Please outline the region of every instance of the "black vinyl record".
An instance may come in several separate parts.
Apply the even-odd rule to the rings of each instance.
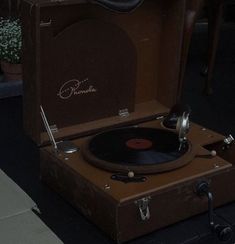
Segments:
[[[184,147],[179,151],[179,142],[178,135],[172,131],[165,130],[161,129],[138,127],[129,127],[127,128],[117,129],[108,131],[97,135],[92,138],[88,145],[88,149],[90,153],[94,155],[94,157],[100,160],[120,165],[127,166],[153,165],[166,163],[172,161],[174,161],[178,159],[188,151],[189,145],[186,143]]]

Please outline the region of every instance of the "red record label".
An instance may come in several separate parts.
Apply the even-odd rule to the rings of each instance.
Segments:
[[[142,139],[134,138],[135,139],[131,139],[126,142],[126,145],[127,147],[132,149],[143,150],[151,148],[153,144],[152,141],[146,139]]]

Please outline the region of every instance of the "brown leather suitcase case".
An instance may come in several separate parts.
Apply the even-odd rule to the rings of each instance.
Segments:
[[[235,199],[235,195],[226,191],[228,187],[234,186],[234,169],[233,162],[225,156],[232,149],[222,150],[219,155],[213,157],[208,154],[215,146],[221,148],[225,137],[192,123],[189,135],[188,158],[184,163],[183,157],[176,161],[179,168],[165,172],[145,172],[146,166],[142,167],[143,173],[136,174],[126,166],[119,176],[118,170],[104,169],[96,166],[86,145],[99,133],[126,128],[151,128],[175,134],[175,130],[165,128],[162,121],[169,108],[174,105],[180,92],[179,76],[182,39],[185,13],[185,0],[148,0],[142,1],[130,11],[125,12],[112,9],[102,1],[81,1],[77,0],[51,1],[24,0],[22,6],[24,62],[24,119],[26,132],[40,146],[41,158],[41,179],[59,193],[117,242],[124,242],[207,210],[207,198],[196,195],[196,188],[200,182],[206,182],[215,195],[215,207]],[[70,154],[56,150],[48,143],[49,139],[40,116],[40,105],[44,110],[56,142],[68,140],[78,147],[78,152]],[[132,181],[133,176],[137,176],[137,182]],[[138,146],[135,140],[134,147]]]
[[[41,148],[41,176],[44,181],[63,196],[84,215],[110,236],[110,237],[118,242],[123,242],[151,232],[155,230],[169,225],[203,212],[207,211],[208,202],[206,197],[199,197],[196,193],[197,185],[201,182],[208,182],[211,190],[215,196],[214,207],[216,207],[234,200],[234,193],[226,190],[234,187],[234,169],[229,162],[224,160],[218,156],[210,158],[196,157],[187,165],[177,169],[168,172],[155,174],[141,174],[146,178],[146,182],[133,182],[127,183],[111,180],[116,172],[109,172],[98,168],[88,163],[82,156],[80,152],[74,155],[69,155],[62,153],[56,156],[51,146]],[[197,154],[202,156],[209,153],[203,146],[214,141],[221,140],[222,136],[209,130],[204,131],[199,125],[192,125],[190,136],[190,140],[194,145],[198,145]],[[140,127],[150,127],[152,128],[161,127],[160,121],[156,122],[155,121],[137,125]],[[73,141],[80,149],[86,142],[87,136]],[[208,139],[208,135],[213,136],[213,139]],[[202,143],[202,145],[196,143]]]

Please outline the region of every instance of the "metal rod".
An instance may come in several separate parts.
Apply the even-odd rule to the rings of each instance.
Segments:
[[[45,127],[50,140],[52,145],[53,145],[54,149],[57,150],[58,148],[51,130],[47,119],[45,115],[44,111],[41,105],[40,104],[40,108],[41,112],[40,113]]]
[[[214,218],[213,203],[213,197],[212,193],[208,191],[209,192],[205,192],[207,196],[208,200],[208,211],[209,219],[209,223],[212,228],[214,228],[215,224],[214,223]]]

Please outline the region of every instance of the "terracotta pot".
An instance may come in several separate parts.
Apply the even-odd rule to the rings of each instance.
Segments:
[[[13,64],[5,62],[6,61],[1,61],[1,68],[4,73],[4,80],[7,81],[11,81],[22,80],[22,65],[20,64]]]

